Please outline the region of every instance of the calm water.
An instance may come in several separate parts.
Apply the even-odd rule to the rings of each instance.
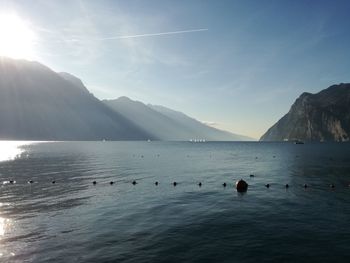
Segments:
[[[5,262],[265,262],[348,262],[350,255],[350,144],[314,144],[296,145],[288,143],[255,143],[123,142],[61,142],[39,143],[0,142],[0,261]],[[238,194],[233,187],[235,180],[244,178],[249,184],[248,193]],[[291,186],[287,191],[283,185],[287,183]],[[334,190],[329,187],[330,183],[336,184]],[[175,181],[179,183],[175,188],[171,183]],[[130,183],[134,180],[138,181],[135,186]],[[221,185],[225,182],[229,185],[225,188]],[[264,186],[270,182],[270,189]],[[309,187],[304,190],[305,182]],[[97,185],[91,184],[96,179]]]

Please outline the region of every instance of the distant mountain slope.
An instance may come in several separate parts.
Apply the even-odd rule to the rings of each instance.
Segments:
[[[182,113],[171,110],[161,106],[146,105],[141,102],[134,101],[126,97],[121,97],[115,100],[104,100],[103,102],[110,107],[121,114],[126,118],[132,121],[140,127],[161,140],[180,140],[201,139],[221,141],[244,140],[251,140],[250,138],[233,134],[210,127],[194,119],[189,117]]]
[[[144,104],[137,101],[133,101],[126,97],[121,97],[115,100],[104,100],[103,102],[107,105],[112,109],[118,112],[126,118],[133,122],[137,125],[155,136],[158,140],[184,140],[184,138],[188,139],[188,133],[184,131],[175,123],[171,119],[164,115],[148,107]]]
[[[209,126],[193,118],[192,118],[181,112],[170,109],[163,106],[157,105],[147,105],[153,109],[172,119],[182,126],[187,127],[190,131],[198,133],[198,138],[210,138],[207,140],[230,141],[253,141],[254,139],[246,136],[234,134],[229,132],[217,129]]]
[[[68,81],[75,86],[81,89],[81,90],[86,92],[89,93],[88,89],[86,88],[81,80],[73,75],[69,73],[63,72],[59,72],[58,74],[63,78]]]
[[[274,125],[262,136],[260,140],[265,141],[278,141],[286,139],[291,140],[297,139],[301,140],[320,141],[349,141],[350,135],[350,84],[343,84],[334,85],[316,94],[304,93],[298,98],[292,106],[289,112]]]
[[[105,105],[88,92],[80,80],[67,73],[58,74],[40,63],[6,58],[0,58],[0,139],[27,140],[99,140],[103,139],[114,140],[143,140],[153,137]]]

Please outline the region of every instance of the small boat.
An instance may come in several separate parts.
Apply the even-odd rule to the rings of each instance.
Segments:
[[[294,144],[304,144],[304,142],[300,140],[296,140],[295,139]]]

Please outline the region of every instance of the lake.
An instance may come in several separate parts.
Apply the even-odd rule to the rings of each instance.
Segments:
[[[202,143],[180,142],[3,142],[0,147],[0,262],[328,262],[347,262],[350,255],[350,143],[314,143],[299,145],[288,143],[231,142],[208,142]],[[234,187],[236,181],[242,178],[249,183],[247,193],[237,193]]]

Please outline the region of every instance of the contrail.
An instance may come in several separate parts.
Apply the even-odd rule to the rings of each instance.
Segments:
[[[68,42],[79,42],[88,40],[93,41],[97,41],[116,40],[121,39],[140,38],[144,37],[161,36],[166,35],[183,34],[187,33],[200,32],[207,31],[210,29],[204,28],[200,29],[185,30],[177,31],[173,31],[154,33],[141,34],[116,36],[97,38],[89,38],[87,39],[83,38],[79,38],[65,39],[61,41]]]
[[[142,34],[130,35],[120,36],[116,36],[101,38],[95,39],[98,40],[114,40],[119,39],[138,38],[143,37],[160,36],[167,35],[180,34],[196,32],[208,31],[208,29],[207,28],[203,28],[201,29],[184,30],[178,31],[173,31],[154,33]]]

